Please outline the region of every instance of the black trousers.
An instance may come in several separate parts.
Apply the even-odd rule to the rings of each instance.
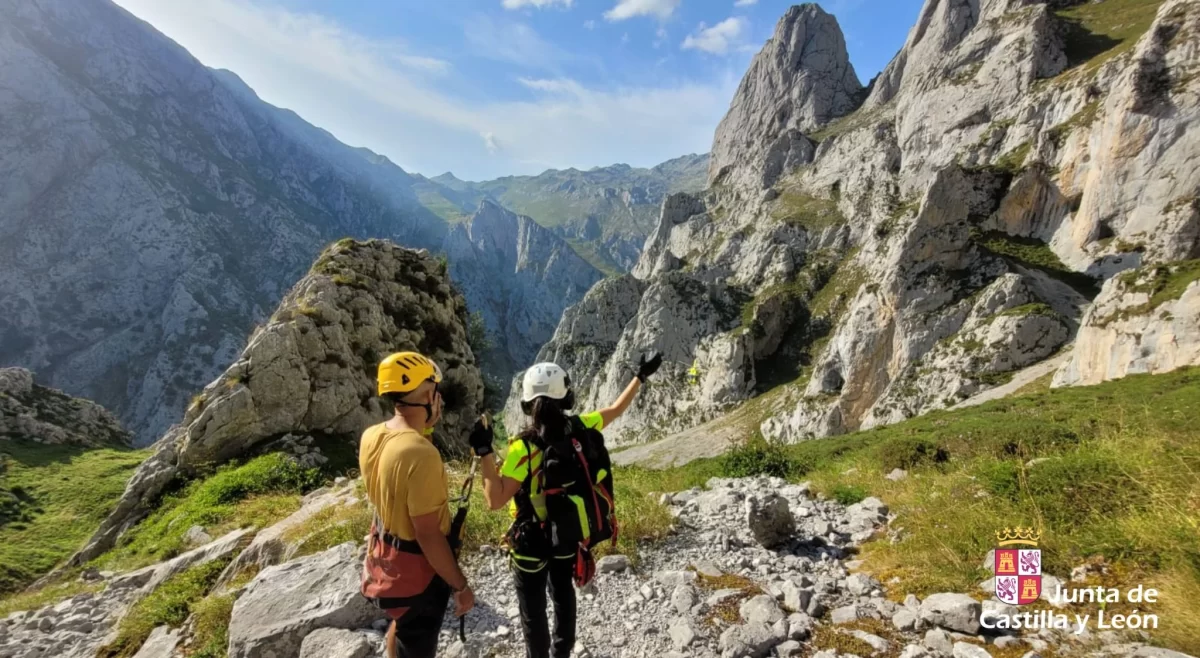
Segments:
[[[526,645],[526,658],[568,658],[575,644],[576,632],[577,604],[573,580],[573,559],[551,559],[546,567],[539,572],[531,573],[514,568],[516,591]],[[554,603],[555,621],[552,645],[547,616],[547,585]]]
[[[430,592],[428,601],[419,606],[411,608],[395,621],[395,629],[398,658],[435,658],[439,635],[451,594],[450,587],[439,579],[435,579],[435,590]]]

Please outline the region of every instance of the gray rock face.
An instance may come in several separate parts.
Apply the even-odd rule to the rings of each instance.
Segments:
[[[0,58],[7,62],[4,86],[13,92],[0,99],[0,141],[22,147],[2,149],[0,168],[9,173],[0,189],[0,230],[5,247],[0,263],[0,363],[24,365],[42,374],[48,384],[95,400],[113,411],[145,446],[181,417],[191,395],[236,356],[255,323],[263,320],[327,242],[346,236],[389,236],[417,246],[437,246],[446,225],[417,202],[409,175],[379,155],[345,146],[291,113],[265,104],[231,73],[208,70],[177,45],[112,3],[53,0],[39,3],[9,2],[0,34]]]
[[[753,60],[715,136],[710,165],[709,183],[726,183],[762,189],[772,186],[781,175],[813,160],[814,144],[803,134],[854,110],[860,101],[861,85],[850,63],[843,36],[835,18],[814,3],[791,7],[776,26],[775,33]]]
[[[769,625],[761,623],[752,623],[743,625],[732,626],[723,631],[719,640],[719,646],[722,658],[733,658],[739,656],[748,656],[752,658],[759,658],[766,655],[774,645],[785,640],[776,636]]]
[[[133,658],[172,658],[175,650],[181,640],[179,629],[172,629],[166,626],[161,626],[154,629]]]
[[[366,658],[373,653],[375,648],[369,640],[362,634],[347,630],[332,628],[321,628],[310,633],[304,637],[299,650],[299,658]]]
[[[1200,168],[1189,154],[1200,150],[1200,103],[1194,51],[1200,47],[1200,15],[1194,3],[1168,0],[1131,52],[1092,63],[1067,60],[1061,21],[1046,3],[928,1],[904,49],[874,85],[868,103],[843,118],[797,127],[780,126],[799,117],[789,88],[768,64],[787,59],[789,31],[820,15],[815,8],[793,9],[752,67],[714,143],[711,174],[718,183],[704,194],[670,197],[633,273],[643,283],[636,301],[631,293],[609,356],[597,360],[575,315],[540,355],[570,362],[576,349],[589,354],[586,367],[571,372],[588,405],[608,403],[626,382],[637,349],[666,348],[668,361],[646,400],[611,430],[617,444],[675,438],[720,444],[716,450],[688,449],[688,455],[717,454],[730,442],[727,431],[744,437],[746,416],[724,414],[744,400],[771,391],[747,410],[765,438],[793,442],[883,425],[972,399],[1056,355],[1075,338],[1096,284],[1134,266],[1150,267],[1200,257]],[[1177,311],[1093,334],[1058,379],[1062,383],[1149,371],[1193,360],[1187,304]],[[694,281],[742,311],[730,317],[695,294],[683,305],[674,293]],[[689,385],[685,370],[695,361],[701,374],[699,385]],[[762,175],[781,162],[781,174],[764,189]],[[1103,295],[1091,315],[1115,306]],[[671,388],[671,395],[656,397],[654,387]]]
[[[748,500],[746,505],[747,523],[754,538],[761,545],[768,548],[778,546],[791,540],[795,532],[795,522],[786,499],[781,496],[769,496],[761,500],[754,498]]]
[[[183,418],[157,445],[157,452],[137,469],[115,509],[72,563],[79,564],[104,551],[128,525],[148,512],[149,505],[176,474],[187,474],[201,464],[221,463],[239,455],[268,438],[291,432],[340,435],[353,442],[365,427],[385,419],[390,413],[376,395],[375,375],[378,361],[391,352],[409,349],[427,354],[441,365],[448,404],[433,440],[446,452],[460,452],[483,395],[481,375],[467,341],[464,299],[452,289],[441,265],[428,254],[398,247],[385,241],[356,242],[347,240],[330,247],[289,293],[269,322],[252,336],[242,355],[198,396]]]
[[[953,631],[971,634],[975,634],[979,632],[981,606],[980,602],[964,594],[946,593],[940,593],[929,596],[921,603],[919,616],[924,622]]]
[[[461,196],[448,186],[410,174],[378,154],[348,146],[291,112],[266,104],[232,72],[208,70],[183,49],[111,1],[49,0],[40,3],[5,1],[5,22],[0,28],[0,61],[5,61],[4,98],[0,98],[0,170],[6,172],[0,194],[0,364],[31,368],[49,385],[93,400],[111,410],[144,446],[155,441],[183,416],[193,394],[238,356],[255,325],[263,322],[326,244],[343,237],[392,239],[408,246],[438,250],[461,244],[423,200]],[[532,226],[503,236],[503,269],[488,272],[490,288],[463,276],[471,307],[482,310],[524,365],[553,331],[563,308],[581,295],[597,276],[559,238]],[[687,158],[644,175],[668,187],[671,181],[695,180],[703,165]],[[655,188],[656,198],[614,199],[620,207],[654,208],[667,189]],[[506,379],[515,366],[498,359],[496,375]]]
[[[250,544],[238,554],[222,574],[218,582],[218,587],[225,585],[238,574],[253,569],[259,569],[285,562],[292,558],[299,547],[295,541],[288,541],[288,535],[322,512],[344,506],[363,504],[352,486],[343,486],[332,490],[317,490],[306,496],[300,509],[270,527],[256,532]]]
[[[0,368],[0,439],[23,440],[46,444],[70,444],[86,446],[129,446],[132,436],[122,428],[114,416],[102,407],[90,401],[71,397],[59,391],[34,384],[34,374],[22,368]]]
[[[1053,386],[1090,385],[1136,373],[1160,373],[1200,363],[1200,261],[1186,261],[1130,271],[1110,279],[1085,316],[1070,358],[1055,375]],[[1158,292],[1168,288],[1170,293]]]
[[[328,551],[263,570],[249,585],[235,603],[229,628],[229,658],[285,658],[299,655],[304,641],[311,632],[320,628],[356,629],[365,627],[382,614],[359,595],[361,563],[356,547],[352,543],[338,546]]]
[[[564,240],[527,217],[517,215],[486,199],[467,222],[455,226],[447,235],[443,249],[449,259],[452,278],[463,293],[470,308],[481,312],[487,329],[497,346],[493,357],[498,359],[495,370],[506,373],[531,364],[539,348],[551,338],[565,308],[577,302],[603,275],[576,254]]]

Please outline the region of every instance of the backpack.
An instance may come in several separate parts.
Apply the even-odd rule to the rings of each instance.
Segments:
[[[508,534],[508,541],[518,568],[538,571],[547,559],[575,559],[574,580],[580,588],[590,582],[596,571],[591,548],[608,539],[615,544],[619,536],[619,526],[616,518],[611,460],[601,432],[584,426],[579,417],[570,417],[566,437],[546,445],[539,445],[542,451],[541,490],[545,496],[547,515],[545,521],[538,521],[528,498],[532,474],[527,479],[518,495],[518,516]],[[529,444],[531,437],[523,435],[519,438]]]

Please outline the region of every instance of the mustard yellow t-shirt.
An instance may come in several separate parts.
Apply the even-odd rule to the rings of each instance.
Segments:
[[[359,450],[360,471],[365,481],[368,498],[385,525],[386,531],[404,540],[416,540],[412,518],[438,512],[441,531],[448,535],[451,522],[446,471],[439,452],[430,440],[413,430],[394,430],[380,423],[369,428],[363,433]]]
[[[524,483],[533,468],[532,473],[530,499],[536,514],[540,520],[546,520],[545,495],[541,492],[540,482],[537,476],[540,472],[542,463],[542,452],[534,445],[515,436],[509,438],[508,452],[500,471],[501,475]],[[586,427],[602,431],[604,423],[602,415],[598,412],[580,414],[579,418]],[[510,503],[510,512],[514,519],[517,514],[517,505],[515,497]],[[528,453],[532,449],[532,456]]]

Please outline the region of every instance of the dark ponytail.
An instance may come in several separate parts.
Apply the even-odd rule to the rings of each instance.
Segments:
[[[541,395],[532,402],[531,417],[531,431],[543,445],[548,445],[565,437],[567,433],[567,418],[559,401]]]

